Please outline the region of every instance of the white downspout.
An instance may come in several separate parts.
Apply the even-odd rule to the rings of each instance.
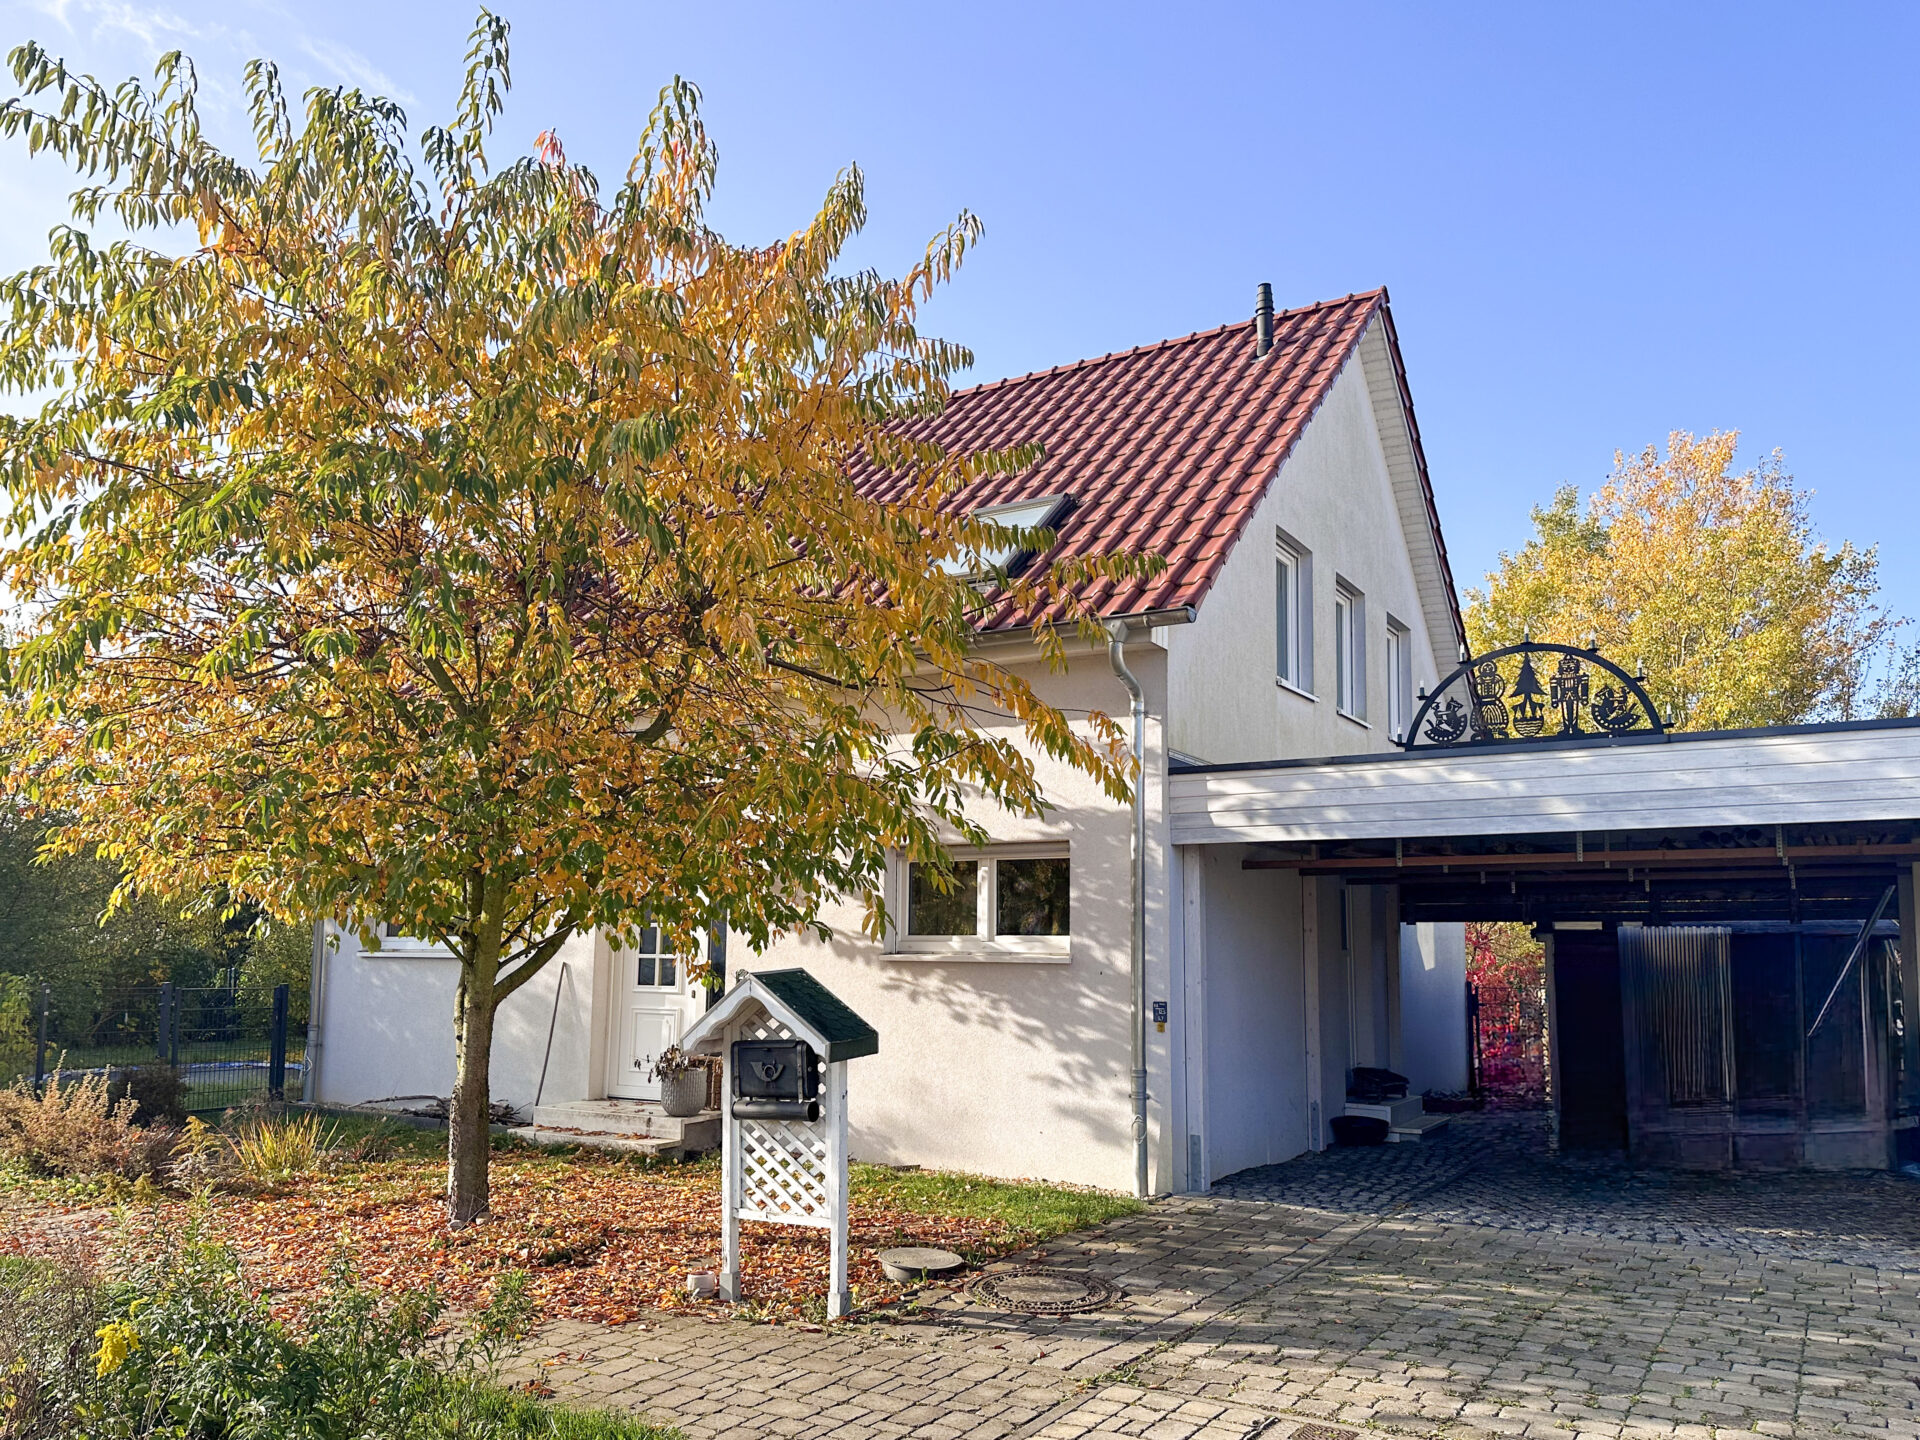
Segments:
[[[1147,1110],[1146,1013],[1146,831],[1144,743],[1146,704],[1141,686],[1124,661],[1126,626],[1123,620],[1112,620],[1107,625],[1110,664],[1131,698],[1132,746],[1135,773],[1132,800],[1130,967],[1132,1094],[1132,1126],[1136,1194],[1143,1199],[1150,1195]]]

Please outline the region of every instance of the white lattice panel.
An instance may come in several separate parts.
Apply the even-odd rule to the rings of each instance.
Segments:
[[[737,1122],[740,1150],[741,1202],[737,1212],[740,1218],[823,1228],[832,1226],[828,1187],[828,1148],[825,1121],[741,1120]],[[795,1037],[787,1027],[765,1014],[740,1029],[741,1040],[790,1040]]]
[[[741,1121],[743,1202],[739,1212],[742,1218],[823,1227],[830,1223],[826,1173],[827,1147],[820,1125],[804,1121]]]

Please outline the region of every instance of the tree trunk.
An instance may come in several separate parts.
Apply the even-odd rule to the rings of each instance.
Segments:
[[[490,1057],[494,1012],[490,985],[470,986],[463,981],[456,1004],[456,1082],[449,1108],[448,1212],[450,1226],[459,1229],[485,1216],[489,1212],[490,1098]]]
[[[447,1196],[450,1228],[460,1229],[489,1214],[490,1100],[490,1058],[497,1001],[495,984],[501,952],[497,907],[492,915],[484,911],[469,951],[462,959],[455,1004],[456,1079],[449,1107]]]

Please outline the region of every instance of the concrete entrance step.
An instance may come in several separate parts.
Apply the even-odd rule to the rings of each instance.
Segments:
[[[508,1128],[507,1134],[526,1143],[551,1146],[573,1145],[625,1153],[669,1157],[687,1153],[677,1142],[661,1139],[651,1139],[629,1135],[606,1133],[591,1133],[567,1129],[552,1129],[534,1126]]]
[[[1375,1104],[1347,1100],[1344,1113],[1351,1116],[1366,1116],[1387,1120],[1390,1129],[1400,1129],[1424,1117],[1423,1100],[1418,1096],[1408,1096],[1397,1100]]]
[[[1402,1125],[1393,1126],[1388,1133],[1388,1143],[1402,1143],[1418,1141],[1427,1134],[1446,1126],[1452,1117],[1442,1114],[1423,1114]]]
[[[703,1111],[693,1117],[668,1117],[656,1102],[619,1099],[577,1101],[537,1106],[533,1112],[531,1129],[572,1134],[571,1142],[556,1140],[551,1143],[585,1143],[584,1136],[604,1136],[663,1142],[667,1148],[691,1151],[713,1150],[720,1145],[720,1112]]]

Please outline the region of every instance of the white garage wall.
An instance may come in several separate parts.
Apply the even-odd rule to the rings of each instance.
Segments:
[[[1308,1147],[1300,882],[1293,873],[1242,870],[1240,847],[1210,846],[1199,851],[1205,911],[1204,949],[1206,1118],[1205,1153],[1209,1181],[1249,1167],[1284,1161]]]
[[[459,967],[451,957],[393,950],[363,952],[352,935],[328,924],[320,1009],[321,1027],[315,1098],[323,1103],[355,1104],[407,1096],[448,1096],[454,1081],[453,1007]],[[603,1094],[604,1051],[593,1026],[594,996],[606,947],[592,936],[577,936],[542,971],[506,1001],[497,1017],[491,1077],[492,1097],[528,1109],[536,1096],[551,1023],[554,1041],[543,1094],[548,1103]]]

